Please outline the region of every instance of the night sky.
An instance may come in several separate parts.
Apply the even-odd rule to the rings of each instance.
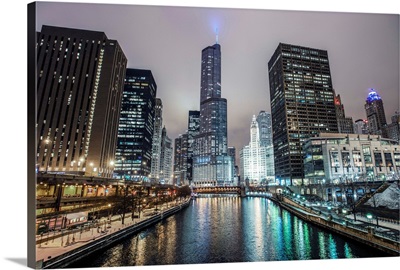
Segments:
[[[270,58],[280,42],[327,50],[329,57],[333,86],[337,94],[341,95],[347,116],[353,117],[353,121],[362,118],[366,119],[364,104],[370,88],[374,88],[383,99],[387,122],[399,107],[399,15],[356,13],[289,11],[225,8],[207,8],[127,5],[55,3],[37,2],[37,31],[40,31],[42,24],[106,32],[108,39],[117,39],[128,59],[128,68],[151,69],[158,87],[156,95],[164,101],[163,121],[171,140],[187,130],[188,110],[199,110],[200,84],[201,50],[216,42],[216,29],[218,29],[218,38],[222,53],[222,96],[228,100],[228,136],[229,146],[235,146],[238,154],[241,148],[250,142],[249,132],[252,116],[262,110],[270,111],[269,83],[267,66]]]

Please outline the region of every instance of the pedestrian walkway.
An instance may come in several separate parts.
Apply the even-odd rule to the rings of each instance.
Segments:
[[[154,212],[155,208],[151,208],[145,212],[141,212],[140,218],[132,218],[131,214],[125,214],[124,224],[122,224],[122,220],[120,215],[115,215],[111,217],[111,223],[104,218],[99,221],[96,225],[86,229],[65,230],[62,232],[45,234],[42,236],[37,236],[36,253],[36,261],[44,260],[43,262],[85,245],[90,242],[94,241],[118,231],[122,229],[133,225],[139,223],[152,217],[152,215],[146,215],[146,213]],[[183,204],[188,201],[184,201],[171,203],[171,202],[158,206],[158,210],[162,212],[166,210]],[[138,216],[139,212],[134,214]]]
[[[340,223],[345,222],[349,222],[354,226],[367,230],[369,226],[374,228],[376,232],[379,232],[388,237],[399,241],[400,233],[400,226],[399,222],[392,222],[379,218],[377,223],[375,218],[369,219],[366,216],[359,214],[356,215],[356,220],[354,220],[354,215],[352,214],[345,215],[337,212],[336,211],[325,206],[320,203],[305,203],[295,198],[287,198],[300,205],[302,204],[314,209],[320,211],[320,213],[326,217],[331,216],[332,220]]]

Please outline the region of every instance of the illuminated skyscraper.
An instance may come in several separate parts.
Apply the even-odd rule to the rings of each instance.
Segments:
[[[152,152],[152,145],[154,129],[154,116],[156,101],[156,94],[157,86],[150,70],[134,69],[127,69],[126,74],[125,85],[122,102],[121,114],[118,131],[118,141],[115,165],[115,169],[118,176],[128,180],[149,182]]]
[[[218,43],[211,46],[209,46],[202,50],[200,108],[200,130],[199,135],[195,136],[193,159],[193,180],[195,185],[209,185],[213,186],[230,184],[233,180],[233,160],[227,153],[227,100],[221,97],[221,47]]]
[[[36,120],[37,170],[41,171],[74,174],[83,174],[95,176],[112,177],[113,167],[110,163],[115,159],[118,126],[127,59],[117,41],[108,39],[104,32],[49,26],[43,26],[41,32],[37,33],[37,116]]]
[[[338,129],[334,101],[334,94],[327,51],[280,43],[270,60],[268,64],[272,121],[275,164],[275,174],[282,184],[291,185],[303,185],[304,172],[303,165],[303,144],[306,139],[322,132],[330,132],[337,133]]]
[[[260,131],[259,125],[257,120],[266,115],[261,111],[259,117],[253,116],[250,128],[250,143],[246,146],[240,151],[241,176],[245,182],[251,185],[264,185],[270,182],[275,182],[274,171],[274,166],[273,149],[272,144],[267,145],[261,139],[262,137]]]
[[[387,124],[384,109],[383,102],[381,98],[374,89],[370,89],[370,92],[367,97],[365,105],[365,108],[368,122],[369,134],[380,135],[386,138],[386,133],[384,128]]]
[[[164,126],[162,130],[161,143],[161,148],[160,165],[160,169],[159,182],[163,184],[172,184],[171,180],[172,172],[172,160],[173,150],[172,143],[171,139],[167,136],[167,131],[165,127]]]
[[[163,106],[162,104],[162,100],[158,98],[156,98],[156,103],[154,111],[155,118],[154,119],[154,125],[153,142],[152,147],[151,170],[151,179],[157,182],[160,176],[160,172],[163,171],[160,169],[161,157],[161,144],[163,124],[162,113]]]

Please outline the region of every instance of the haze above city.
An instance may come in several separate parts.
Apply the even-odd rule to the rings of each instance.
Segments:
[[[169,137],[174,139],[187,130],[188,110],[198,110],[200,101],[200,83],[201,49],[216,43],[216,28],[222,53],[222,96],[228,100],[228,134],[229,146],[235,146],[238,151],[250,141],[249,130],[252,116],[262,110],[270,111],[270,105],[268,71],[268,62],[280,42],[320,49],[328,50],[333,86],[337,94],[340,94],[345,108],[346,115],[354,120],[366,118],[364,104],[370,88],[374,88],[383,99],[387,122],[399,107],[399,15],[321,12],[287,11],[215,8],[171,7],[131,5],[90,4],[38,2],[36,31],[40,31],[42,25],[49,25],[105,32],[109,39],[114,39],[118,41],[128,59],[128,68],[151,69],[158,87],[157,96],[163,100],[163,122],[167,129]]]

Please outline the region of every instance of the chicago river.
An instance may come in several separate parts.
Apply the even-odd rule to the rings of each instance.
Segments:
[[[291,260],[354,258],[383,257],[388,255],[377,250],[345,238],[305,222],[277,205],[266,198],[241,198],[237,196],[225,195],[207,195],[194,200],[188,207],[164,220],[119,242],[105,250],[97,252],[74,264],[70,267],[100,267],[146,265],[189,264],[232,262],[276,261]]]

